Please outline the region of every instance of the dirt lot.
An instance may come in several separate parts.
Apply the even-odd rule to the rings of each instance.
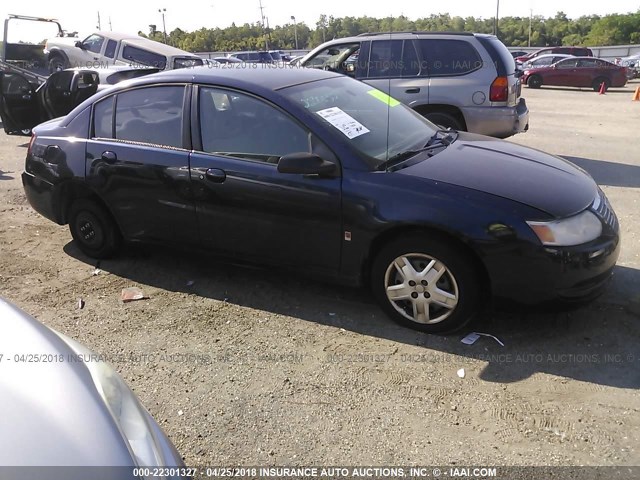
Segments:
[[[117,259],[102,262],[94,276],[95,263],[76,250],[66,227],[56,226],[33,212],[24,197],[20,179],[28,139],[0,134],[0,295],[57,329],[108,356],[191,465],[640,465],[640,325],[638,295],[640,288],[640,138],[640,102],[630,101],[638,81],[622,89],[615,89],[602,96],[586,90],[523,89],[531,110],[531,130],[510,140],[569,157],[592,174],[610,198],[620,220],[624,245],[616,274],[607,294],[591,305],[569,313],[537,314],[526,312],[495,314],[459,335],[435,338],[392,325],[365,292],[318,284],[274,272],[211,263],[199,256],[147,248],[130,249]],[[121,288],[139,285],[149,299],[127,304],[119,302]],[[470,347],[459,340],[472,330],[495,334],[506,346],[484,337]],[[87,303],[81,311],[77,306],[79,297]],[[464,379],[456,374],[464,367]]]

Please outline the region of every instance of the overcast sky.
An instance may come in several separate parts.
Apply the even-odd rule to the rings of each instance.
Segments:
[[[112,0],[97,2],[76,2],[41,0],[29,0],[24,3],[2,0],[0,4],[0,19],[5,19],[9,13],[15,14],[57,18],[67,30],[88,33],[96,29],[99,6],[103,30],[109,30],[109,18],[114,31],[135,33],[141,30],[148,33],[150,24],[156,24],[158,29],[162,30],[162,17],[157,9],[166,8],[165,19],[168,32],[177,27],[190,31],[201,28],[228,27],[233,21],[237,24],[255,23],[260,20],[259,0],[153,0]],[[442,13],[453,15],[492,18],[496,10],[496,0],[449,0],[445,2],[430,2],[423,0],[405,0],[398,2],[379,0],[336,0],[308,1],[262,0],[265,15],[271,27],[291,22],[291,16],[313,28],[320,15],[325,14],[337,17],[366,15],[376,17],[405,15],[411,19]],[[519,16],[528,17],[531,8],[534,15],[552,16],[561,9],[571,18],[592,14],[630,13],[640,11],[640,0],[611,0],[588,2],[584,0],[501,0],[499,16]],[[10,25],[10,40],[23,27],[13,29],[13,21]]]

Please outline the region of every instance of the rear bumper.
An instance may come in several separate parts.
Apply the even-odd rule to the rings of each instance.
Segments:
[[[515,134],[527,131],[529,127],[529,111],[524,98],[520,98],[518,104],[512,107],[468,107],[463,109],[463,113],[467,126],[467,130],[471,132],[501,138],[505,138]]]
[[[27,199],[35,211],[52,221],[59,224],[63,224],[61,219],[55,214],[61,210],[56,208],[57,197],[55,194],[55,189],[54,185],[46,181],[27,172],[22,172],[22,182]]]

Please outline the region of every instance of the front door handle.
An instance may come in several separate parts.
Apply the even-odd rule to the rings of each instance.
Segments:
[[[101,159],[106,162],[112,164],[116,162],[117,160],[117,156],[114,152],[110,151],[106,151],[102,153]]]
[[[409,88],[405,90],[405,93],[410,94],[415,94],[420,92],[420,88],[418,87],[414,87],[416,88]]]
[[[220,183],[224,182],[226,178],[226,174],[223,170],[215,168],[210,168],[206,170],[205,175],[207,179],[207,180],[211,181],[215,183]]]

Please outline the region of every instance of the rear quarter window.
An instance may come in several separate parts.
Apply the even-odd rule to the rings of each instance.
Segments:
[[[473,46],[469,42],[461,40],[429,39],[422,39],[417,42],[422,58],[422,70],[424,74],[426,66],[426,74],[431,77],[438,76],[464,75],[481,68],[482,64],[481,57]],[[512,59],[511,55],[507,52],[508,56]]]
[[[477,36],[476,38],[489,54],[496,69],[498,76],[505,76],[515,74],[516,68],[515,61],[504,44],[500,40],[493,36],[489,37]],[[539,54],[550,53],[548,52],[542,52]]]
[[[165,56],[152,52],[129,45],[125,45],[122,54],[123,58],[132,62],[157,68],[162,69],[166,68],[167,59]]]

